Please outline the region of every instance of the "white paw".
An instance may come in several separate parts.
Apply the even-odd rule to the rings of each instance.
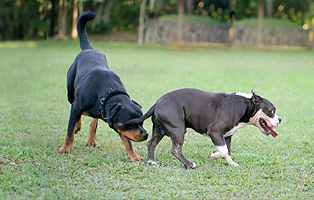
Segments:
[[[151,165],[156,165],[156,161],[152,160],[148,160],[147,163]]]
[[[234,162],[230,163],[226,163],[231,166],[235,166],[238,167],[240,165]]]
[[[192,169],[196,168],[197,165],[193,162],[192,163],[192,168],[191,166]]]
[[[217,158],[213,155],[217,152],[213,152],[211,153],[210,154],[208,158],[211,162],[213,160]]]
[[[233,166],[240,166],[238,164],[231,159],[230,155],[226,155],[228,156],[224,157],[225,160],[228,165]]]

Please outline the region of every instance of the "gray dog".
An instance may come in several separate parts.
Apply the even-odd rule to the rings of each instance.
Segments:
[[[146,114],[139,118],[130,120],[127,124],[137,124],[152,116],[153,128],[152,137],[147,145],[148,149],[148,164],[156,164],[154,153],[155,148],[165,135],[169,136],[172,141],[172,154],[182,162],[186,168],[195,168],[196,164],[190,161],[183,155],[182,150],[186,128],[191,128],[197,132],[210,137],[212,141],[217,148],[219,152],[212,152],[209,156],[209,160],[213,160],[219,158],[224,158],[228,165],[238,166],[239,165],[231,160],[230,152],[231,137],[233,134],[247,125],[253,125],[259,128],[263,134],[277,137],[277,133],[272,129],[279,126],[281,119],[275,114],[276,109],[270,101],[258,95],[252,89],[251,94],[237,93],[228,94],[224,93],[212,93],[194,89],[187,88],[173,91],[164,95],[150,108]]]

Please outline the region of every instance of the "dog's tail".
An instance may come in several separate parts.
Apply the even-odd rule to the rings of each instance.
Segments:
[[[90,11],[89,11],[81,14],[78,20],[77,25],[77,30],[80,43],[80,47],[82,50],[89,49],[93,49],[93,47],[91,45],[86,32],[85,24],[89,21],[95,18],[96,14]]]
[[[155,111],[156,105],[155,103],[144,115],[139,118],[133,119],[127,122],[126,124],[128,125],[132,125],[141,123],[151,116],[152,116]]]

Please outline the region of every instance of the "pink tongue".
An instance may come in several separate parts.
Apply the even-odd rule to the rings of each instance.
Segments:
[[[266,125],[267,132],[271,134],[274,138],[278,135],[274,130],[267,126]]]

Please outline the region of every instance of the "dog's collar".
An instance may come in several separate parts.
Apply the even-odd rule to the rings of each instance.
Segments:
[[[111,87],[104,97],[100,99],[100,104],[101,116],[107,123],[107,119],[104,112],[104,106],[108,101],[111,98],[116,95],[125,95],[129,97],[129,96],[125,91],[119,90],[113,90]]]

